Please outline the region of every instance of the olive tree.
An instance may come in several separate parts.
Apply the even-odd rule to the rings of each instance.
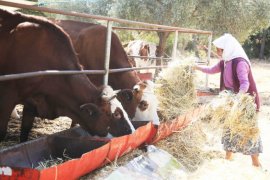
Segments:
[[[201,29],[206,30],[213,31],[214,38],[221,35],[226,32],[233,34],[238,39],[242,42],[251,34],[257,31],[263,30],[269,26],[270,2],[269,0],[193,0],[113,0],[65,0],[61,1],[57,0],[39,0],[39,4],[49,7],[69,11],[74,11],[100,15],[105,15],[125,19],[145,22],[164,25]],[[170,32],[157,32],[159,40],[158,52],[158,56],[163,56],[165,47],[170,34]],[[261,48],[263,52],[263,42]]]
[[[154,1],[150,0],[135,0],[137,1],[129,0],[115,0],[109,14],[113,16],[126,19],[151,23],[163,25],[175,26],[188,27],[192,27],[193,23],[191,18],[196,4],[196,0],[158,0]],[[157,32],[159,39],[157,54],[158,57],[163,56],[167,40],[171,32]],[[160,65],[162,63],[159,61],[157,61],[157,65]]]
[[[244,41],[252,32],[265,27],[269,25],[269,8],[270,8],[268,0],[219,0],[199,0],[196,9],[195,18],[197,19],[196,23],[200,28],[207,29],[213,31],[215,35],[220,35],[226,32],[230,33],[237,37],[240,41]]]

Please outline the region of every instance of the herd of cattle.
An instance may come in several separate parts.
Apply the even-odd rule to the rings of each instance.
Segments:
[[[22,142],[27,140],[30,131],[35,117],[54,119],[60,116],[66,116],[72,119],[72,126],[78,123],[82,127],[92,135],[103,136],[120,136],[132,133],[134,129],[130,120],[151,120],[158,124],[157,107],[157,101],[153,91],[155,85],[150,81],[141,81],[137,75],[136,71],[127,71],[109,75],[109,86],[102,86],[103,75],[87,75],[83,74],[67,75],[41,76],[0,82],[0,141],[4,139],[7,132],[7,127],[11,113],[16,115],[14,108],[18,103],[23,105],[23,111],[20,140]],[[65,20],[58,21],[11,12],[0,9],[0,75],[12,74],[48,70],[100,70],[104,68],[106,34],[107,28],[101,25]],[[129,63],[127,55],[116,34],[112,33],[111,51],[110,58],[110,68],[130,68],[131,64]]]

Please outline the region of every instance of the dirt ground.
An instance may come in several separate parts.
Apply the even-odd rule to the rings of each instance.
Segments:
[[[35,118],[34,122],[33,127],[29,135],[29,140],[31,140],[44,136],[65,130],[69,128],[71,124],[71,119],[70,119],[66,117],[59,117],[59,118],[52,120],[37,118]],[[4,149],[4,148],[12,146],[19,143],[20,130],[21,124],[21,119],[22,118],[16,119],[10,118],[10,120],[8,124],[8,131],[4,141],[0,142],[0,150]],[[23,109],[22,105],[17,105],[16,108],[17,111],[20,116],[21,117],[22,117],[22,109]]]

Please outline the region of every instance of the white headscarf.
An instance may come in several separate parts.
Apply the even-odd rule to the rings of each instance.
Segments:
[[[250,61],[244,50],[239,42],[230,34],[225,33],[224,35],[220,37],[213,41],[213,44],[218,48],[223,49],[223,52],[222,57],[225,62],[228,61],[229,61],[235,58],[240,57],[244,58],[248,63],[251,66]]]

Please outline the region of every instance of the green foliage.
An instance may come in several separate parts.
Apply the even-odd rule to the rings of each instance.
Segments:
[[[258,58],[259,56],[261,45],[263,33],[259,31],[249,36],[248,39],[244,42],[243,46],[247,54],[250,58]],[[270,57],[270,26],[266,31],[266,38],[265,45],[264,56],[268,58]]]
[[[149,0],[115,0],[109,13],[112,16],[132,20],[166,25],[200,29],[213,31],[215,38],[225,33],[231,33],[242,43],[252,32],[260,30],[268,26],[270,17],[270,0],[237,0],[239,1],[231,0],[159,0],[155,1]],[[172,46],[173,41],[169,38],[167,46]],[[182,48],[186,42],[182,42]]]
[[[257,55],[258,48],[258,44],[254,43],[250,35],[260,31],[269,26],[270,12],[270,0],[185,0],[109,0],[38,0],[39,4],[46,7],[69,11],[73,11],[98,15],[103,15],[125,19],[151,23],[165,25],[199,29],[213,31],[214,39],[226,32],[232,34],[241,42],[243,42],[250,36],[249,40],[245,44],[245,48],[249,47],[248,51],[252,57]],[[161,39],[155,33],[117,30],[117,32],[123,42],[127,42],[136,39],[144,39],[158,44]],[[179,45],[180,49],[184,49],[190,39],[190,35],[185,38],[179,38]],[[174,38],[171,34],[168,39],[166,49],[172,49]],[[79,18],[72,18],[72,19],[85,21],[85,19]],[[71,17],[60,17],[70,19]],[[172,52],[166,51],[169,55]],[[267,44],[265,49],[268,49]],[[118,25],[116,22],[114,25]],[[124,26],[128,26],[126,23]]]
[[[75,0],[77,1],[71,0],[39,0],[38,4],[40,5],[38,6],[43,6],[55,9],[63,10],[68,11],[74,11],[84,13],[88,13],[90,12],[89,7],[90,7],[88,1],[86,0]]]
[[[24,14],[26,14],[33,15],[46,17],[46,14],[40,11],[36,11],[27,9],[20,9],[16,11],[23,13]]]
[[[32,10],[28,9],[17,9],[19,10],[15,10],[24,14],[34,15],[39,16],[44,16],[42,17],[46,16],[43,12],[39,11]],[[39,0],[28,0],[26,1],[36,2]]]
[[[48,0],[39,0],[38,2],[38,6],[50,8],[70,12],[72,11],[82,13],[90,14],[92,13],[91,9],[92,3],[92,1],[88,0]],[[45,13],[47,17],[58,19],[66,19],[82,21],[89,22],[96,22],[96,20],[85,18],[70,16],[55,14]]]
[[[138,39],[142,39],[149,42],[154,42],[152,43],[158,44],[158,38],[156,33],[154,32],[137,31],[119,30],[115,30],[114,33],[115,31],[123,44],[126,44],[131,41]]]
[[[237,0],[239,1],[231,0],[201,0],[198,5],[197,10],[196,16],[197,20],[197,23],[201,29],[205,29],[213,31],[215,35],[219,36],[226,32],[233,34],[238,39],[243,42],[252,31],[260,29],[264,27],[269,23],[269,5],[270,7],[269,1],[265,0]]]
[[[132,20],[165,25],[173,25],[184,24],[182,25],[190,24],[190,20],[189,17],[193,8],[195,0],[181,0],[183,1],[175,0],[159,0],[155,1],[149,0],[135,0],[137,1],[129,0],[116,0],[111,9],[109,13],[110,15],[121,18]]]

